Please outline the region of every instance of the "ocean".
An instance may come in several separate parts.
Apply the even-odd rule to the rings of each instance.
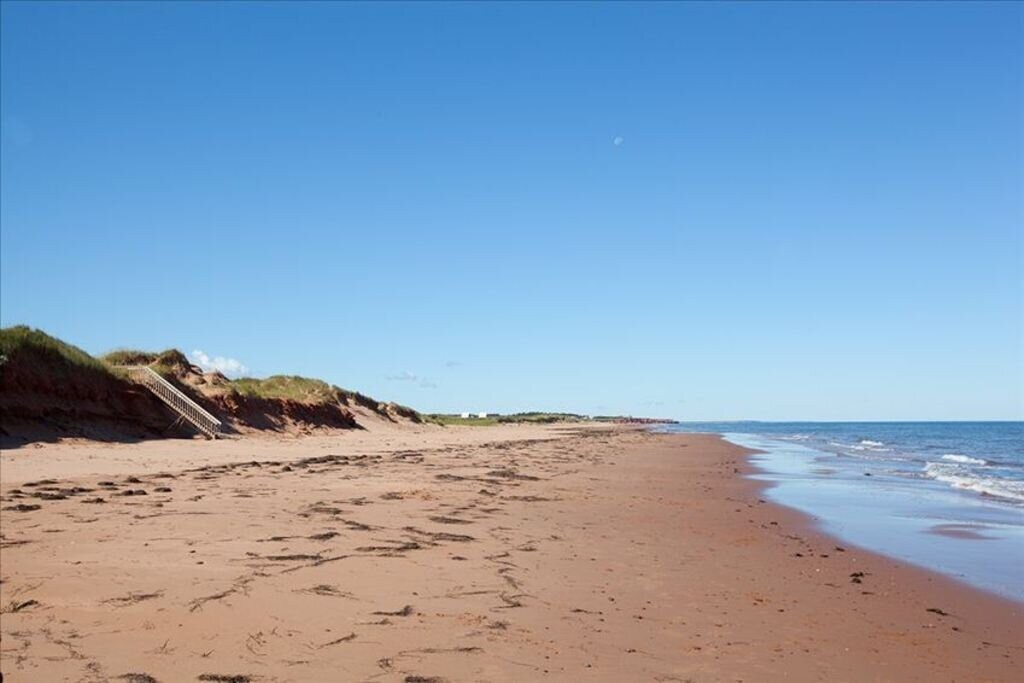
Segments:
[[[876,423],[758,422],[707,422],[670,425],[664,431],[720,433],[731,442],[764,452],[753,456],[753,462],[764,472],[754,477],[771,482],[767,494],[773,501],[800,510],[814,517],[824,530],[854,544],[955,577],[976,587],[1024,602],[1024,422],[880,422]]]

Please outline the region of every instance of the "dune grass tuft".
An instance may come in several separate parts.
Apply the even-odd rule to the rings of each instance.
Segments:
[[[85,372],[106,375],[114,375],[109,367],[79,348],[51,336],[39,330],[23,325],[19,325],[0,329],[0,366],[7,363],[20,362],[44,366],[51,372],[60,375]]]

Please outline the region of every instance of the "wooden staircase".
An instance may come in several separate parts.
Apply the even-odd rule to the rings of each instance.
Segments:
[[[222,423],[148,366],[116,366],[121,370],[125,371],[130,379],[146,387],[177,414],[192,425],[204,435],[211,439],[216,439],[221,432]]]

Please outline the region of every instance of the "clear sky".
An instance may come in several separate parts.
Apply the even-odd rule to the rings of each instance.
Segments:
[[[97,353],[121,347],[178,348],[236,360],[254,374],[304,374],[428,411],[543,409],[672,416],[685,419],[1019,419],[1024,416],[1022,132],[1024,5],[1017,3],[628,4],[56,3],[2,3],[2,188],[0,192],[0,321],[29,324]]]

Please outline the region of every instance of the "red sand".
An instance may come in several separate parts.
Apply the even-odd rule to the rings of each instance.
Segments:
[[[201,674],[246,675],[255,681],[430,680],[760,681],[764,680],[1011,681],[1024,669],[1024,607],[856,548],[838,549],[839,542],[814,530],[808,517],[761,501],[759,484],[738,475],[748,468],[742,449],[705,435],[656,435],[629,429],[575,431],[495,427],[316,437],[288,441],[176,442],[163,446],[49,446],[2,453],[2,668],[6,681],[99,680],[142,672],[160,682],[196,680]],[[57,484],[25,485],[56,471],[55,463],[67,465]],[[40,505],[36,511],[16,512],[15,505]],[[117,494],[144,489],[146,496]]]

